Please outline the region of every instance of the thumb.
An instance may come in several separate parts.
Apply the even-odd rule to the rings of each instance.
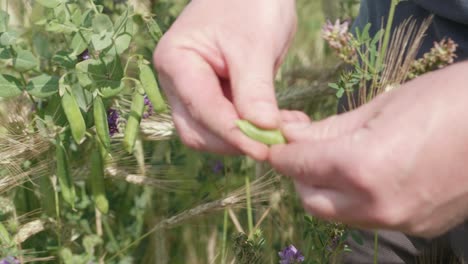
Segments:
[[[234,52],[228,53],[227,58],[233,98],[233,102],[241,118],[246,119],[263,128],[278,128],[280,124],[280,114],[275,95],[274,82],[275,60],[274,52],[268,52],[268,48],[260,49],[245,48],[245,49],[235,48]]]

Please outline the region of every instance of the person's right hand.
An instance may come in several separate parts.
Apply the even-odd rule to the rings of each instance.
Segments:
[[[258,160],[265,160],[269,154],[267,146],[249,139],[234,125],[237,119],[246,119],[263,128],[277,128],[284,119],[305,118],[302,114],[294,112],[286,112],[281,115],[276,102],[273,82],[275,73],[281,63],[295,32],[296,24],[295,0],[192,0],[159,43],[154,54],[154,60],[162,86],[172,107],[173,120],[183,143],[192,148],[223,154],[235,154],[244,153]]]

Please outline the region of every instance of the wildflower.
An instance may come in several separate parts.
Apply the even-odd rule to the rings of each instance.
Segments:
[[[107,119],[108,123],[109,131],[110,136],[112,136],[116,133],[119,133],[119,127],[118,129],[119,119],[119,114],[117,110],[115,109],[110,108],[107,112]]]
[[[219,160],[215,161],[215,162],[212,167],[212,171],[216,174],[220,173],[222,172],[224,168],[224,164]]]
[[[144,98],[144,103],[146,111],[143,114],[143,118],[145,119],[152,115],[154,111],[154,108],[151,102],[148,98],[146,94]]]
[[[456,57],[456,53],[458,45],[451,39],[444,39],[439,42],[434,42],[434,45],[429,52],[425,53],[423,57],[413,62],[408,75],[408,79],[412,79],[425,73],[438,69],[442,68],[453,63]]]
[[[353,45],[353,41],[354,39],[352,35],[349,31],[349,21],[344,21],[342,24],[338,19],[334,24],[328,20],[322,29],[322,38],[327,41],[330,46],[345,62],[349,63],[353,63],[356,58],[356,51]]]
[[[0,260],[0,264],[20,264],[20,261],[15,258],[11,256],[9,256]]]
[[[81,53],[78,57],[80,61],[82,61],[90,59],[90,57],[89,50],[87,49]]]
[[[280,258],[280,264],[295,264],[304,262],[305,258],[304,257],[301,253],[294,245],[290,245],[282,250],[278,254]]]

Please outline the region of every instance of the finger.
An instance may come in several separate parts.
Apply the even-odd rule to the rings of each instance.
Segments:
[[[381,108],[388,100],[388,95],[382,95],[369,103],[360,107],[355,110],[339,115],[333,116],[321,121],[309,123],[305,123],[301,122],[297,123],[290,123],[286,124],[282,127],[282,131],[288,142],[317,141],[327,139],[331,139],[344,136],[353,132],[360,128],[368,126],[370,122],[379,116]]]
[[[249,48],[243,49],[236,47],[225,47],[225,53],[226,61],[228,65],[232,89],[234,104],[240,116],[263,128],[268,129],[278,128],[280,124],[280,116],[275,95],[274,82],[274,76],[276,57],[273,51],[273,47],[263,46],[255,47],[250,44]]]
[[[350,205],[350,199],[346,197],[340,192],[333,189],[324,189],[306,185],[302,182],[296,181],[294,183],[297,191],[300,196],[305,209],[313,215],[323,219],[330,220],[335,220],[340,217],[340,212],[342,212],[344,208],[348,208]]]
[[[179,102],[171,99],[172,110],[172,114],[175,126],[182,141],[186,145],[197,150],[202,150],[223,155],[236,155],[241,154],[241,151],[235,147],[227,143],[200,125],[191,118],[189,114]]]
[[[310,122],[310,118],[304,113],[299,111],[281,110],[280,112],[281,122],[282,124],[291,123],[308,123]]]
[[[303,182],[307,185],[326,188],[335,188],[342,187],[343,183],[350,182],[347,178],[348,171],[355,160],[361,154],[358,148],[353,148],[351,140],[347,137],[333,140],[326,140],[314,142],[296,142],[283,145],[275,145],[271,147],[268,160],[275,169],[285,175],[293,177],[295,180]]]
[[[159,71],[164,88],[169,90],[184,107],[191,118],[202,127],[209,131],[224,141],[228,144],[236,147],[246,154],[257,160],[265,160],[268,154],[268,147],[249,138],[242,133],[237,127],[235,122],[239,117],[232,103],[224,96],[220,81],[214,71],[206,61],[193,51],[185,50],[179,50],[176,52],[169,52],[164,55],[159,57],[159,64],[164,65]],[[207,147],[212,143],[207,142]]]

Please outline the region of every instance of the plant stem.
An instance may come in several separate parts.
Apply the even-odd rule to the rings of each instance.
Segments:
[[[228,214],[228,208],[225,208],[224,211],[224,215],[223,230],[222,245],[221,262],[222,264],[226,264],[226,254],[227,240]]]
[[[378,232],[376,231],[374,231],[374,262],[372,263],[377,264],[378,262]]]
[[[378,66],[381,66],[384,62],[390,39],[391,31],[396,8],[400,0],[392,0],[391,3],[390,9],[387,22],[385,31],[384,38],[380,55]]]
[[[249,234],[248,236],[250,239],[253,234],[253,219],[252,212],[251,199],[250,184],[250,180],[248,175],[246,176],[245,177],[246,192],[247,208],[247,212],[248,222]]]
[[[96,14],[99,14],[99,11],[97,9],[96,5],[95,5],[93,0],[89,0],[89,1],[91,4],[93,9]]]
[[[222,241],[222,249],[221,258],[222,256],[221,262],[222,264],[226,264],[226,255],[227,241],[228,223],[228,219],[229,209],[227,206],[224,210],[223,234]],[[230,167],[230,164],[228,158],[224,158],[224,171],[226,182],[225,193],[227,193],[227,191],[229,184],[229,172],[228,167]]]

